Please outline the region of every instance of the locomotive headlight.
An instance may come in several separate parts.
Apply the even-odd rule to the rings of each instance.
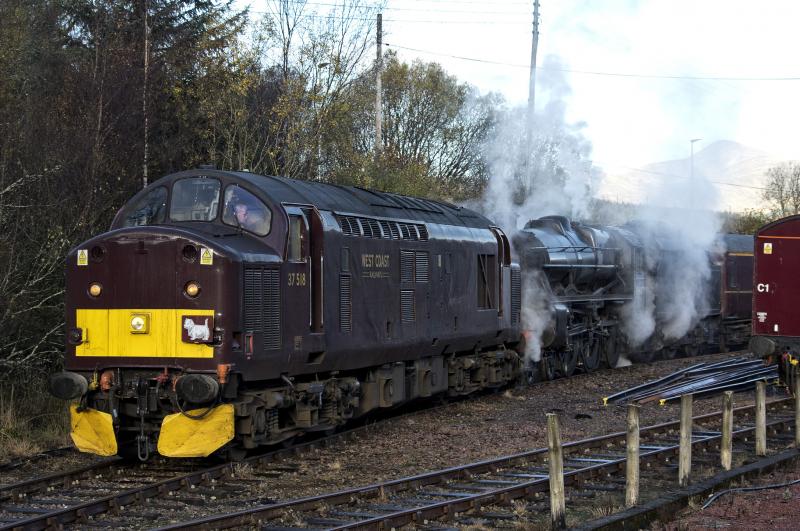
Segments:
[[[131,329],[131,333],[138,334],[144,334],[148,333],[149,326],[149,316],[146,314],[132,314],[130,324]]]
[[[93,297],[99,297],[102,292],[102,286],[99,282],[95,282],[91,284],[90,284],[88,292]]]
[[[186,295],[192,298],[196,297],[200,292],[200,287],[197,282],[191,281],[185,285],[184,291]]]

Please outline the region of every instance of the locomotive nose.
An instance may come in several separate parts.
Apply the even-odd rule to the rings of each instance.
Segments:
[[[193,359],[193,370],[213,370],[214,347],[223,341],[222,314],[226,314],[223,284],[229,263],[224,254],[200,237],[167,230],[147,231],[123,229],[88,243],[71,257],[67,275],[68,289],[68,350],[74,350],[75,365],[81,365],[80,369],[93,370],[92,357],[137,358],[137,362],[146,366],[163,366],[165,358]]]

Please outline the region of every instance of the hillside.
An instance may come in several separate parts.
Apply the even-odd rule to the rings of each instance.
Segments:
[[[718,195],[714,209],[721,211],[738,211],[761,206],[763,202],[761,198],[762,190],[752,187],[764,187],[766,169],[778,162],[776,158],[763,151],[745,146],[732,141],[717,141],[697,151],[694,156],[694,179],[705,179],[715,184]],[[599,190],[600,199],[633,203],[658,203],[658,194],[665,179],[689,179],[691,174],[690,156],[688,158],[653,163],[638,169],[632,169],[627,172],[607,173]]]

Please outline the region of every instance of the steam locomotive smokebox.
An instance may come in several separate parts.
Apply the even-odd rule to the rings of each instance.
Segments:
[[[78,398],[84,395],[88,390],[88,382],[82,375],[70,372],[61,372],[50,376],[49,383],[49,390],[51,394],[57,398],[65,400],[70,400]]]
[[[190,402],[198,404],[209,402],[213,400],[219,393],[219,385],[217,381],[208,375],[198,374],[190,374],[180,377],[176,384],[176,392],[182,398]]]

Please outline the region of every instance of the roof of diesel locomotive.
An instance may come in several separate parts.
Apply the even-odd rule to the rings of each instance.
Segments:
[[[423,221],[479,228],[495,226],[492,221],[472,210],[454,205],[445,202],[371,190],[364,188],[262,175],[246,172],[235,172],[201,169],[193,169],[166,176],[162,180],[169,180],[200,175],[207,176],[225,177],[243,181],[262,191],[276,203],[299,204],[310,204],[321,210],[326,210],[338,213],[376,217]]]

